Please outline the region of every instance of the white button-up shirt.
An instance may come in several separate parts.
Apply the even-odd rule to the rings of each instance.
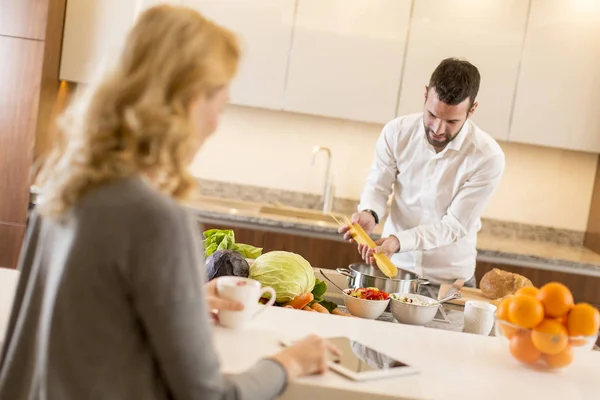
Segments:
[[[382,219],[388,209],[387,202],[393,191],[389,215],[385,222],[382,237],[393,235],[399,239],[401,249],[390,258],[397,267],[413,272],[435,283],[448,283],[460,278],[467,280],[473,277],[475,269],[477,232],[481,229],[481,215],[486,204],[500,180],[505,166],[504,154],[497,142],[469,119],[455,138],[438,154],[426,138],[422,112],[397,118],[386,124],[377,142],[374,158],[358,209],[372,209]]]

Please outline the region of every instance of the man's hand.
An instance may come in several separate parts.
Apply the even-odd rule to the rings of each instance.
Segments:
[[[373,266],[377,266],[373,255],[382,253],[389,257],[390,257],[400,249],[400,243],[398,239],[394,236],[389,236],[389,237],[375,241],[376,247],[374,250],[370,249],[368,246],[359,244],[358,247],[358,251],[364,261],[368,263]]]
[[[362,212],[352,214],[351,221],[352,224],[356,223],[362,227],[367,234],[371,234],[376,225],[375,219],[371,213],[364,211],[360,211]],[[354,243],[350,232],[351,226],[345,225],[338,230],[339,234],[343,234],[345,240],[347,240],[351,243]]]
[[[208,306],[210,312],[213,319],[218,320],[218,317],[215,311],[223,310],[230,311],[241,311],[244,309],[244,305],[240,302],[224,299],[218,296],[217,286],[217,282],[218,278],[212,280],[205,284],[205,296]]]

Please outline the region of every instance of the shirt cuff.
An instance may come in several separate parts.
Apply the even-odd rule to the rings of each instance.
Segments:
[[[399,252],[405,252],[412,251],[416,250],[416,238],[415,234],[409,231],[402,231],[404,232],[393,233],[392,236],[395,236],[398,240],[400,244],[400,248]]]

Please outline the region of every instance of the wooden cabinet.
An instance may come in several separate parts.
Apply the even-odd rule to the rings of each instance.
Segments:
[[[396,108],[411,6],[411,0],[329,0],[325,2],[320,0],[299,0],[292,46],[284,110],[367,122],[386,123],[396,116]]]
[[[0,221],[12,224],[24,224],[26,220],[27,207],[29,198],[30,167],[33,160],[33,151],[41,83],[41,79],[44,48],[44,42],[40,41],[0,36],[0,60],[3,60],[0,72],[0,169],[2,180],[0,193]],[[4,242],[0,239],[0,248]]]
[[[516,95],[513,124],[509,137],[510,141],[600,153],[600,98],[597,94],[600,90],[600,50],[600,1],[544,0],[532,0],[529,19]]]
[[[263,248],[265,252],[279,250],[292,252],[302,255],[314,267],[330,269],[334,269],[342,267],[346,268],[353,263],[361,262],[361,259],[354,245],[343,241],[322,239],[285,233],[281,233],[258,229],[238,228],[234,228],[236,242],[248,244]],[[201,225],[201,229],[233,229],[230,225],[207,224]]]
[[[464,58],[477,66],[481,75],[481,83],[478,98],[479,106],[474,115],[473,120],[476,124],[495,138],[504,140],[508,139],[509,125],[528,10],[528,2],[521,0],[486,0],[474,2],[469,0],[415,0],[400,96],[398,114],[403,115],[423,110],[425,86],[429,83],[431,73],[444,58],[451,57]]]
[[[234,104],[281,110],[283,105],[286,76],[294,18],[295,0],[183,0],[182,4],[193,7],[207,17],[235,32],[240,40],[242,48],[242,56],[238,72],[231,86],[230,95],[230,102]]]
[[[132,25],[138,10],[138,3],[134,0],[68,0],[66,12],[60,73],[61,80],[83,83],[90,83],[96,74],[117,58],[125,37]]]

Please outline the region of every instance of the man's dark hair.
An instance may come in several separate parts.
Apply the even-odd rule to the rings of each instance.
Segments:
[[[442,61],[434,71],[431,76],[429,84],[429,89],[434,88],[440,100],[449,105],[457,105],[464,101],[466,98],[470,98],[470,105],[472,106],[478,93],[480,82],[480,75],[478,69],[472,64],[467,61],[461,60],[454,58],[447,58]]]

